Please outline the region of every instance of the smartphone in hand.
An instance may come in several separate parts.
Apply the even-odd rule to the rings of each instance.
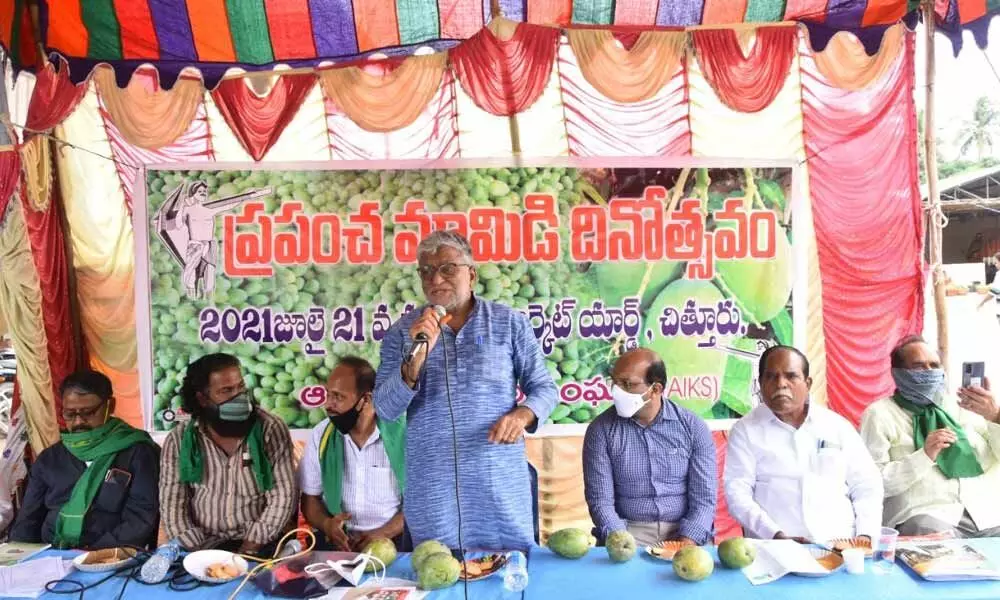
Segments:
[[[982,387],[984,378],[985,366],[985,362],[963,362],[962,367],[962,387],[965,388],[976,386]]]

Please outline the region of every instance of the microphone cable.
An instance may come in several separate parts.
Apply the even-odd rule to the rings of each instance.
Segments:
[[[453,403],[451,394],[447,342],[444,338],[444,332],[441,320],[444,316],[439,313],[444,312],[443,307],[435,306],[435,312],[439,314],[438,324],[439,339],[444,357],[444,376],[451,428],[453,445],[454,475],[454,485],[457,513],[458,541],[462,567],[462,573],[467,573],[466,555],[464,546],[463,523],[461,506],[458,439]],[[421,368],[424,371],[427,367],[427,361],[430,355],[429,344],[424,340],[414,340],[414,344],[424,344],[426,354],[425,361]],[[408,364],[416,353],[416,349],[413,347],[404,355],[404,364]],[[464,592],[464,599],[468,600],[468,576],[462,577]]]
[[[450,387],[449,368],[447,341],[443,339],[444,331],[439,322],[440,334],[444,359],[444,370],[446,393],[452,430],[455,485],[459,550],[461,554],[464,595],[464,599],[468,600],[468,574],[466,560],[466,554],[464,542],[459,477],[459,456],[457,430]]]
[[[144,548],[128,545],[121,546],[136,551],[134,559],[127,564],[110,571],[108,575],[94,582],[88,583],[66,578],[47,582],[44,588],[47,593],[58,595],[76,595],[79,600],[83,600],[85,592],[99,587],[118,576],[123,576],[122,585],[115,600],[122,600],[131,581],[143,586],[154,587],[163,586],[171,592],[184,592],[202,588],[221,587],[240,580],[238,587],[228,596],[229,600],[233,600],[253,577],[262,570],[271,569],[274,565],[308,555],[316,545],[315,535],[308,529],[296,529],[287,533],[277,544],[273,558],[233,554],[259,564],[249,570],[244,576],[221,582],[208,582],[197,579],[186,571],[181,560],[176,561],[171,566],[165,579],[156,583],[147,583],[140,578],[141,564],[153,554]],[[303,532],[310,540],[309,545],[298,552],[284,557],[280,556],[282,550],[291,537]]]

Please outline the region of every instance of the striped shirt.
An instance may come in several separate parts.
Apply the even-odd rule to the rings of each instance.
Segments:
[[[692,412],[664,399],[659,416],[646,428],[633,419],[622,418],[612,409],[605,411],[588,428],[584,439],[583,456],[585,495],[592,518],[602,538],[614,531],[626,529],[626,521],[645,523],[670,522],[678,524],[677,534],[691,539],[700,544],[708,541],[713,529],[717,496],[717,467],[714,441],[705,422]]]
[[[164,443],[161,462],[160,501],[163,525],[168,539],[178,539],[186,549],[212,548],[229,541],[245,541],[265,545],[275,540],[288,529],[297,507],[298,493],[293,463],[293,447],[287,426],[281,420],[258,408],[257,413],[262,425],[265,450],[273,468],[274,487],[266,492],[259,491],[249,459],[245,463],[246,441],[242,442],[232,456],[228,455],[211,440],[200,425],[198,438],[203,455],[203,477],[199,484],[181,484],[178,456],[182,433],[187,424],[180,424],[171,431]]]
[[[503,304],[477,299],[466,322],[457,333],[446,324],[428,357],[416,390],[405,385],[400,372],[404,354],[410,343],[408,331],[423,309],[417,309],[403,316],[388,331],[382,343],[373,404],[380,418],[394,420],[407,414],[407,476],[403,510],[414,544],[434,538],[452,548],[459,548],[458,510],[461,506],[462,541],[466,549],[525,550],[535,543],[529,473],[523,438],[514,444],[492,444],[487,441],[491,426],[515,407],[517,386],[527,395],[524,404],[543,423],[558,402],[557,389],[546,367],[545,358],[526,316]],[[453,425],[459,459],[456,468]],[[449,391],[454,420],[449,409]]]

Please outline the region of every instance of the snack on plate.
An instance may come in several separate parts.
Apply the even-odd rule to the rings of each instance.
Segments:
[[[462,579],[473,579],[492,574],[501,568],[505,562],[503,555],[495,554],[490,554],[485,556],[468,560],[464,563],[460,577]]]
[[[483,566],[476,561],[467,561],[464,565],[464,571],[463,575],[467,577],[477,577],[483,573]]]
[[[215,563],[208,566],[205,571],[206,576],[215,579],[225,580],[226,579],[232,579],[240,575],[240,570],[235,564],[229,563]]]
[[[844,560],[842,556],[832,552],[829,552],[815,557],[816,561],[825,569],[828,571],[832,571],[839,568],[843,564]]]
[[[651,554],[660,558],[671,559],[679,550],[685,546],[692,545],[691,542],[683,541],[664,541],[658,546],[651,547]]]
[[[82,562],[82,564],[89,565],[93,565],[112,564],[134,557],[135,551],[129,548],[110,548],[108,549],[97,550],[88,552]]]
[[[839,538],[831,541],[831,545],[833,549],[839,552],[849,548],[859,548],[865,551],[865,555],[869,557],[872,556],[873,552],[871,541],[866,538]]]

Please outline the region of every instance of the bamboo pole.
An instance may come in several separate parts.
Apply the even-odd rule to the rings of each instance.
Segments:
[[[35,37],[36,47],[36,51],[38,55],[39,63],[39,68],[44,68],[47,58],[42,37],[42,32],[40,22],[40,9],[38,0],[29,0],[28,5],[29,16],[32,28],[32,32]],[[21,25],[15,22],[14,27]],[[19,19],[19,15],[15,15],[15,19]],[[15,49],[11,49],[12,55]]]
[[[508,121],[512,154],[515,158],[519,158],[521,154],[520,129],[516,113],[508,116]],[[499,0],[491,0],[491,17],[493,21],[490,25],[496,24],[497,19],[504,19]],[[512,33],[514,30],[508,27],[489,27],[499,39],[505,40],[508,33]],[[514,85],[512,79],[504,64],[502,76],[503,80],[501,84],[505,87]]]
[[[942,229],[944,225],[938,186],[938,168],[935,147],[936,143],[935,120],[935,97],[934,93],[935,71],[935,17],[933,3],[925,1],[923,8],[925,31],[926,73],[925,130],[925,157],[928,188],[928,209],[929,258],[933,271],[934,301],[936,314],[938,350],[942,364],[948,369],[948,325],[946,301],[946,282],[942,263],[943,255],[943,242]]]

